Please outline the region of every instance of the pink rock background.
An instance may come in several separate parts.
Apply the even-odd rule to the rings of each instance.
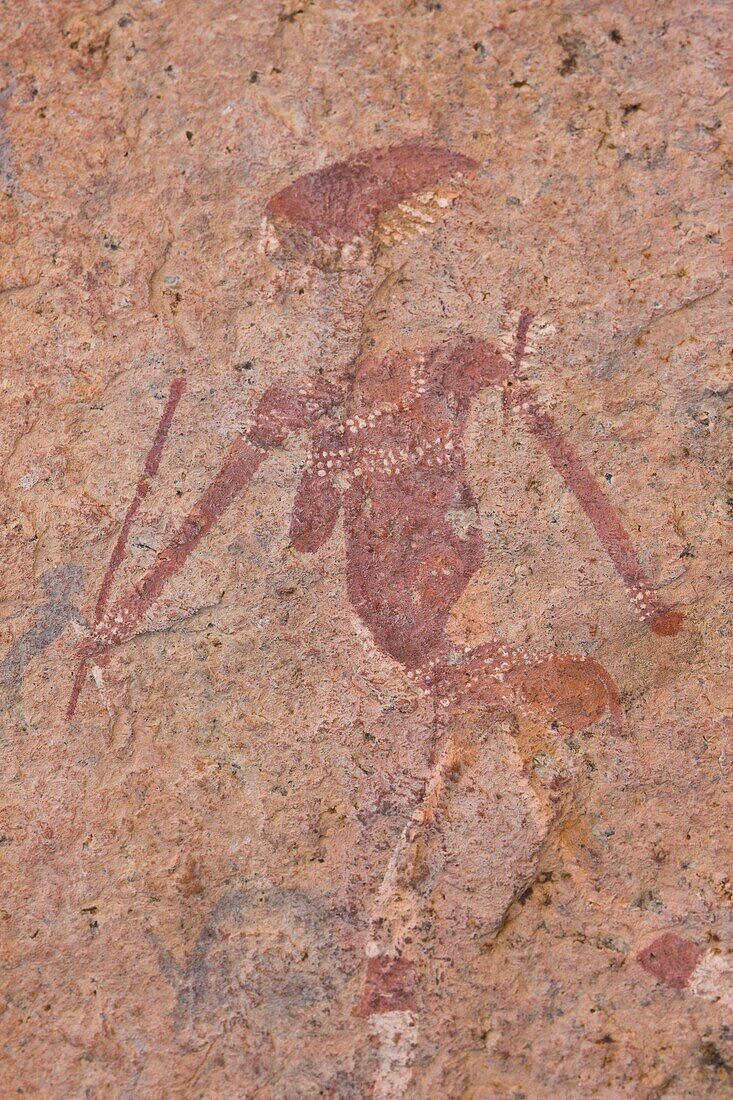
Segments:
[[[680,1098],[725,1096],[733,1078],[733,933],[731,917],[730,459],[731,39],[727,4],[301,1],[149,0],[104,4],[28,1],[3,9],[0,109],[0,280],[2,440],[0,675],[3,739],[0,1067],[3,1094],[45,1097],[309,1097]],[[87,635],[103,575],[175,376],[187,378],[157,474],[135,520],[115,591],[123,591],[148,568],[216,472],[232,439],[269,383],[338,376],[357,351],[436,343],[457,328],[496,340],[506,305],[531,308],[552,323],[531,364],[531,380],[606,489],[665,599],[687,616],[677,637],[654,637],[638,623],[592,529],[535,441],[489,391],[473,406],[465,443],[485,544],[485,561],[452,613],[450,636],[473,647],[498,634],[513,644],[590,654],[611,671],[622,695],[626,736],[615,738],[607,720],[573,736],[518,715],[468,709],[459,721],[457,762],[436,829],[426,831],[415,860],[422,913],[416,934],[418,1033],[404,1073],[389,1058],[362,1003],[369,918],[390,856],[430,773],[431,705],[375,645],[346,598],[342,531],[310,557],[293,551],[287,528],[309,440],[301,432],[271,456],[97,681],[89,676],[72,722],[64,717],[80,641]],[[373,266],[339,274],[293,252],[282,264],[261,246],[266,201],[300,176],[364,150],[416,139],[440,143],[481,165],[443,218],[424,235],[395,233]]]

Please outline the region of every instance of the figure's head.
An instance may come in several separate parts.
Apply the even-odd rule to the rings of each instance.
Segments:
[[[413,141],[404,144],[370,150],[301,177],[272,197],[267,204],[261,251],[273,262],[281,262],[295,256],[325,270],[352,269],[372,262],[377,251],[415,234],[426,232],[443,217],[459,193],[450,183],[477,170],[478,165],[468,157],[428,143]]]

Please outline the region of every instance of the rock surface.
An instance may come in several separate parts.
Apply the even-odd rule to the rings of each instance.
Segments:
[[[733,970],[730,635],[731,149],[731,29],[727,3],[458,0],[23,0],[0,11],[0,250],[2,525],[0,692],[3,738],[0,1091],[5,1097],[333,1098],[519,1100],[719,1097],[733,1086]]]

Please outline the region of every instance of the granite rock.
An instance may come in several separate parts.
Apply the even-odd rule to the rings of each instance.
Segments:
[[[722,1097],[733,1084],[731,581],[731,30],[727,3],[479,0],[23,0],[0,11],[0,406],[2,417],[0,709],[3,744],[0,1090],[5,1097],[523,1100]]]

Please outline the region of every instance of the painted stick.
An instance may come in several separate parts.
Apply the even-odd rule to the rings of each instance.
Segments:
[[[178,376],[172,381],[168,396],[154,440],[146,460],[143,473],[137,484],[135,494],[127,510],[105,574],[102,581],[95,610],[94,620],[95,626],[99,623],[107,606],[113,580],[116,572],[125,557],[127,540],[134,519],[138,512],[142,502],[149,492],[151,479],[157,474],[163,450],[177,406],[186,388],[186,379]]]
[[[95,608],[93,623],[95,631],[103,617],[109,598],[115,574],[126,556],[127,542],[132,525],[143,501],[149,492],[151,479],[157,474],[162,454],[178,404],[186,388],[186,380],[182,377],[175,377],[171,384],[168,397],[152,444],[147,456],[142,474],[137,483],[135,493],[123,519],[122,525],[101,584]],[[75,676],[66,715],[68,720],[73,716],[86,674],[86,661],[82,660]]]

